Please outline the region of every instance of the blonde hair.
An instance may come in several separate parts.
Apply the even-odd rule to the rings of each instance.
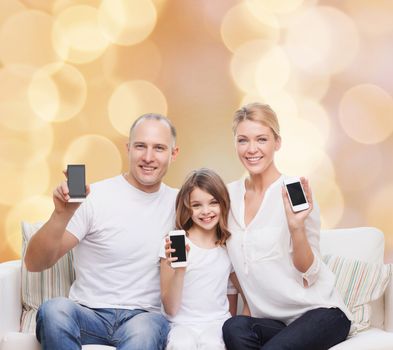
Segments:
[[[233,124],[232,129],[234,134],[236,134],[237,126],[243,121],[248,120],[258,122],[270,128],[274,135],[275,139],[280,138],[280,128],[278,120],[276,114],[269,105],[256,102],[245,105],[234,113]]]
[[[228,218],[230,206],[230,198],[225,184],[218,174],[211,170],[206,168],[201,168],[190,173],[179,192],[176,199],[176,228],[179,229],[188,230],[193,226],[192,215],[192,209],[190,205],[190,194],[196,187],[210,194],[218,201],[220,208],[220,214],[218,224],[216,228],[216,233],[217,239],[216,244],[221,245],[225,245],[226,241],[231,235],[228,229]]]

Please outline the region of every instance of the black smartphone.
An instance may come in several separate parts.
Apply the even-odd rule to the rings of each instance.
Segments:
[[[292,178],[287,178],[284,180],[284,184],[287,191],[292,209],[294,212],[298,212],[309,208],[309,204],[307,200],[299,177],[294,177]]]
[[[183,230],[174,230],[169,233],[169,236],[172,243],[171,244],[171,248],[176,250],[175,252],[171,253],[171,257],[177,257],[178,259],[170,264],[173,268],[179,267],[183,267],[187,266],[187,258],[185,242],[185,231]]]
[[[67,182],[69,190],[69,194],[70,198],[69,202],[82,202],[86,197],[86,191],[85,168],[85,164],[79,164],[75,165],[67,165]]]

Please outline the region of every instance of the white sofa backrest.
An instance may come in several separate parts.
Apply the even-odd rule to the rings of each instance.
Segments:
[[[375,228],[369,227],[360,227],[358,228],[323,230],[321,231],[320,242],[321,254],[324,255],[331,254],[359,260],[372,263],[382,263],[384,256],[384,236],[382,232]]]

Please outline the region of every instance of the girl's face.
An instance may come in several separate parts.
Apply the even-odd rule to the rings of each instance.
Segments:
[[[218,201],[210,194],[197,187],[190,193],[190,205],[192,212],[191,218],[193,222],[193,224],[199,226],[202,230],[207,231],[215,230],[216,226],[219,222],[220,210],[220,205]]]
[[[239,159],[250,174],[261,174],[273,164],[274,157],[274,153],[280,148],[281,142],[280,138],[275,139],[272,129],[258,122],[249,120],[244,120],[238,124],[235,137],[236,139],[236,148]]]

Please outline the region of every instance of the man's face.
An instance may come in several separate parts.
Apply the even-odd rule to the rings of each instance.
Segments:
[[[145,192],[155,192],[159,189],[162,179],[166,173],[171,162],[176,157],[178,150],[174,145],[174,141],[169,126],[164,122],[156,120],[142,120],[135,127],[130,136],[128,147],[129,166],[128,181],[137,188]]]

